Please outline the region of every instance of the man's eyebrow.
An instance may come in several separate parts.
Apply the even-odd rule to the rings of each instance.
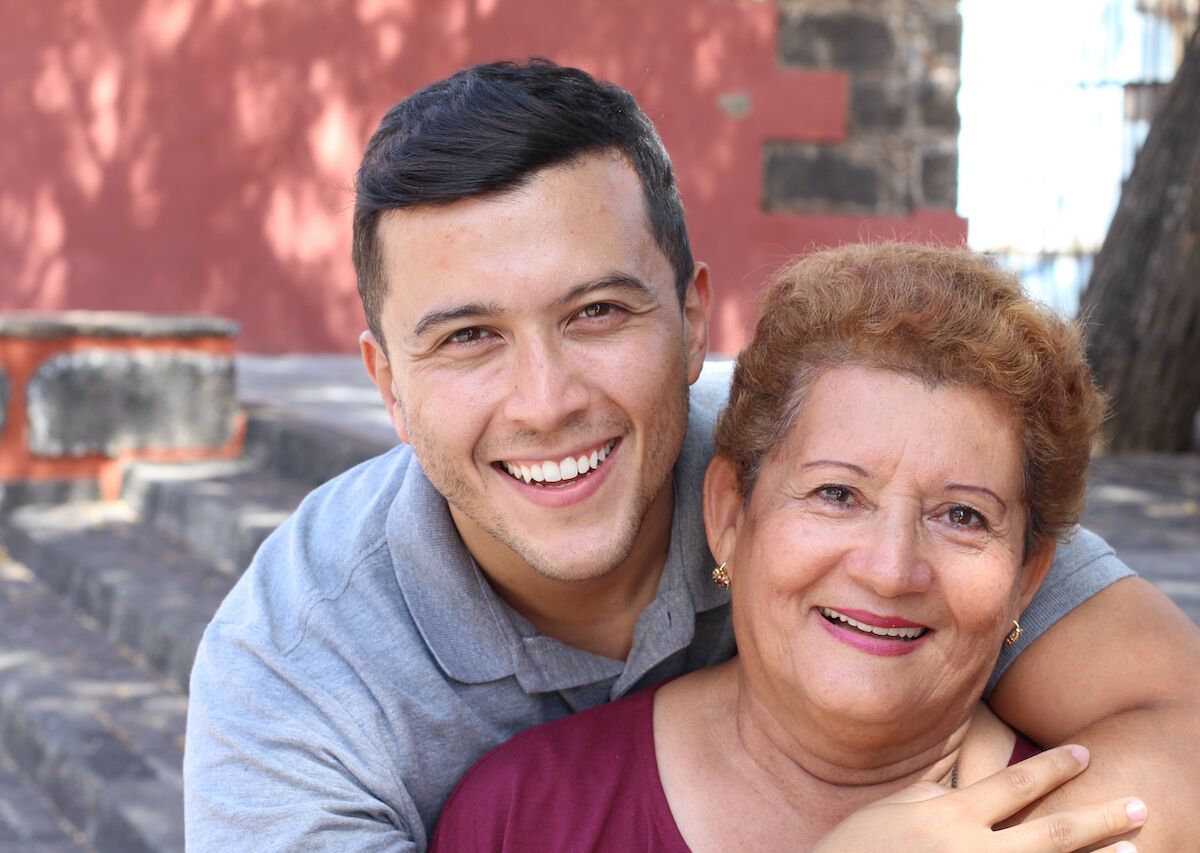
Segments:
[[[451,308],[435,309],[424,314],[414,326],[411,337],[418,338],[433,328],[467,318],[494,316],[501,313],[501,308],[495,303],[474,302],[456,306]]]
[[[647,284],[635,276],[618,272],[614,272],[599,278],[584,282],[572,288],[556,300],[560,305],[564,305],[575,302],[595,291],[610,289],[624,290],[643,298],[656,299],[655,294]]]

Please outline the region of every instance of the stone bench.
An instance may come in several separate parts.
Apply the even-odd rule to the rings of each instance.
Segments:
[[[237,407],[234,373],[234,323],[215,317],[156,315],[120,312],[69,312],[50,314],[20,312],[0,315],[0,515],[23,503],[117,497],[123,465],[136,458],[167,462],[236,457],[240,452],[245,422]]]

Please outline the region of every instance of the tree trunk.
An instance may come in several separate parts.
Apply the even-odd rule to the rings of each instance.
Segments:
[[[1200,405],[1200,29],[1194,35],[1123,190],[1115,216],[1098,255],[1088,287],[1081,300],[1081,316],[1088,320],[1089,354],[1098,382],[1112,398],[1114,412],[1105,431],[1111,449],[1181,452],[1192,446],[1193,420]]]

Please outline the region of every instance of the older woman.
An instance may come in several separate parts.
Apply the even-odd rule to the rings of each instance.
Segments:
[[[635,696],[525,733],[491,753],[468,775],[444,811],[434,847],[456,850],[809,850],[854,811],[920,782],[968,786],[1037,750],[993,716],[980,699],[1001,646],[1019,635],[1019,616],[1046,574],[1057,538],[1068,534],[1080,516],[1089,449],[1103,412],[1075,329],[1023,295],[1018,284],[981,257],[963,251],[902,245],[851,246],[809,255],[782,271],[766,292],[755,339],[740,356],[704,489],[705,518],[717,582],[730,585],[739,656]],[[1076,849],[1131,828],[1144,819],[1144,808],[1119,802],[1093,809],[1068,844],[1042,848],[1048,835],[1020,827],[1005,830],[1004,849]],[[855,849],[852,820],[824,842],[828,849]]]

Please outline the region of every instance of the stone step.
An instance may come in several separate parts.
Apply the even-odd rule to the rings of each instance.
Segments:
[[[74,606],[96,620],[108,637],[135,651],[151,667],[185,691],[196,647],[205,627],[236,578],[216,568],[138,520],[130,505],[118,502],[25,507],[15,512],[0,531],[9,553]]]
[[[339,430],[329,417],[324,422],[302,421],[285,412],[264,406],[246,407],[247,420],[244,453],[260,465],[276,472],[282,476],[314,487],[368,459],[386,452],[396,445],[396,440],[383,440],[351,424]]]
[[[4,753],[0,749],[0,851],[8,853],[84,853],[91,849],[78,831],[68,823]]]
[[[248,459],[180,464],[136,463],[128,469],[123,481],[122,496],[143,521],[182,543],[196,554],[212,562],[219,569],[237,576],[246,569],[262,541],[291,514],[311,489],[309,485],[264,469]]]
[[[96,851],[134,853],[183,850],[182,749],[187,700],[180,691],[139,664],[133,653],[108,639],[91,620],[78,614],[23,565],[0,553],[0,749]]]

